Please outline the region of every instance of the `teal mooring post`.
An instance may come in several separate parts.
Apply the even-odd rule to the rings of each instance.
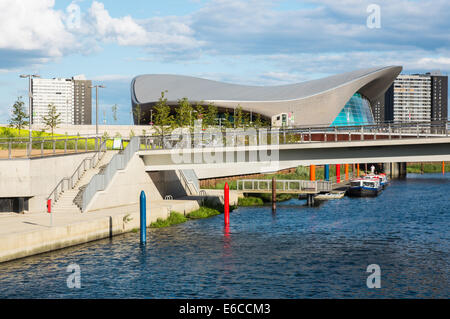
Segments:
[[[329,181],[329,165],[325,165],[324,173],[325,177],[325,180],[328,181]]]
[[[140,240],[141,244],[146,244],[146,196],[144,191],[141,191],[140,198]]]

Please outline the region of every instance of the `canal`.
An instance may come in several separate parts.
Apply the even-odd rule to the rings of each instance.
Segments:
[[[329,201],[315,207],[305,207],[305,201],[293,200],[278,204],[277,214],[272,214],[270,206],[239,208],[230,214],[230,233],[223,232],[223,214],[209,219],[192,221],[171,228],[149,230],[147,247],[139,246],[139,232],[129,234],[6,263],[0,264],[0,298],[334,298],[386,298],[450,298],[450,257],[450,177],[437,174],[411,175],[406,179],[392,181],[391,185],[376,198],[347,198]],[[378,264],[381,270],[381,289],[369,289],[365,282],[370,274],[365,271],[369,264]],[[66,282],[69,275],[66,268],[71,264],[79,265],[81,273],[81,289],[68,289]]]

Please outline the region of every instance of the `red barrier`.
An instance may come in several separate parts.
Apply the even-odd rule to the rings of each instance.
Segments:
[[[51,213],[51,199],[48,199],[47,202],[47,212],[50,213]]]

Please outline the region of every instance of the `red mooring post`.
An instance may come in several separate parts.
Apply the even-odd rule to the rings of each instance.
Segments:
[[[224,219],[225,227],[228,227],[229,225],[229,187],[227,182],[226,181],[224,188]]]
[[[276,179],[274,176],[272,179],[272,212],[276,212],[276,203],[277,199],[276,188],[277,182],[276,184]]]

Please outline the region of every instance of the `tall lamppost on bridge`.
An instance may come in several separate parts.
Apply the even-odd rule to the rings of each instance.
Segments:
[[[29,98],[29,135],[30,149],[31,151],[32,135],[32,101],[33,97],[32,92],[32,78],[40,78],[40,75],[36,74],[30,74],[26,75],[20,75],[20,78],[28,78],[29,82],[28,94]]]
[[[106,88],[106,86],[102,85],[95,85],[93,86],[88,87],[91,88],[95,88],[96,90],[96,136],[98,136],[98,88]]]

